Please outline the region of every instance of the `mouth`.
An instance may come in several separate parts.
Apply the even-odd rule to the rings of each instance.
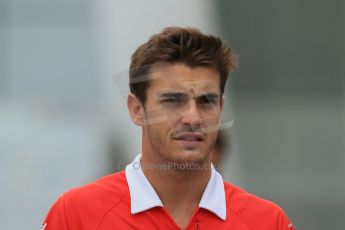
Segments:
[[[182,147],[190,149],[191,148],[195,148],[200,146],[204,140],[204,137],[202,133],[182,133],[184,134],[180,134],[175,137],[174,140],[180,143]]]

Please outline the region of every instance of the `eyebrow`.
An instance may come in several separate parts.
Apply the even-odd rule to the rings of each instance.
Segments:
[[[158,95],[159,98],[168,98],[173,97],[177,98],[186,97],[187,95],[186,93],[172,92],[166,92],[168,93],[163,93]],[[216,93],[205,93],[207,94],[203,94],[197,97],[198,98],[207,97],[205,98],[215,99],[220,98],[220,95]]]
[[[215,99],[220,98],[220,95],[215,93],[209,93],[201,95],[200,94],[199,98],[202,97],[210,98],[211,99]]]
[[[171,92],[166,92],[168,93],[163,93],[158,95],[158,97],[162,98],[171,97],[183,97],[187,95],[185,93]]]

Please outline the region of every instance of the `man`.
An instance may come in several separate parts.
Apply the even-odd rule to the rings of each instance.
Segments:
[[[228,229],[289,230],[294,229],[288,218],[280,207],[273,203],[255,196],[223,180],[211,163],[211,152],[216,140],[224,104],[223,93],[228,74],[236,68],[236,59],[233,53],[219,38],[201,33],[198,29],[170,27],[164,29],[161,33],[154,35],[134,52],[130,68],[130,92],[127,102],[129,113],[133,122],[142,128],[142,152],[124,170],[105,177],[85,186],[73,189],[63,194],[49,211],[42,228],[46,230],[70,230],[141,229]]]

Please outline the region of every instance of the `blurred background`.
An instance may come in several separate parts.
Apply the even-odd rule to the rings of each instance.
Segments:
[[[341,0],[324,1],[318,0],[209,1],[205,0],[173,1],[148,0],[144,1],[122,0],[115,1],[67,0],[52,1],[40,0],[0,0],[0,229],[38,229],[50,207],[62,192],[72,187],[80,186],[104,175],[120,170],[141,151],[140,129],[132,124],[123,101],[127,85],[118,84],[113,78],[121,76],[125,82],[131,55],[138,46],[167,26],[194,26],[206,33],[217,35],[228,41],[240,56],[240,67],[231,77],[227,87],[226,120],[233,120],[233,128],[223,129],[225,147],[220,169],[225,179],[255,194],[278,203],[290,217],[297,229],[313,230],[320,229],[344,230],[345,206],[345,88],[345,2]]]

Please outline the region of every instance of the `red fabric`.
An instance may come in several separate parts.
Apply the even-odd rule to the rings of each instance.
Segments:
[[[132,215],[130,212],[130,195],[125,173],[126,172],[122,171],[102,178],[92,183],[79,188],[73,189],[63,194],[55,203],[51,208],[42,226],[45,225],[44,230],[103,230],[126,229],[141,229],[145,230],[162,229],[179,229],[164,207],[156,207],[143,212]],[[227,219],[224,221],[208,210],[201,208],[197,208],[188,224],[187,229],[205,229],[260,230],[294,230],[288,218],[280,207],[272,202],[262,199],[247,192],[242,189],[227,182],[224,182],[227,204]]]

